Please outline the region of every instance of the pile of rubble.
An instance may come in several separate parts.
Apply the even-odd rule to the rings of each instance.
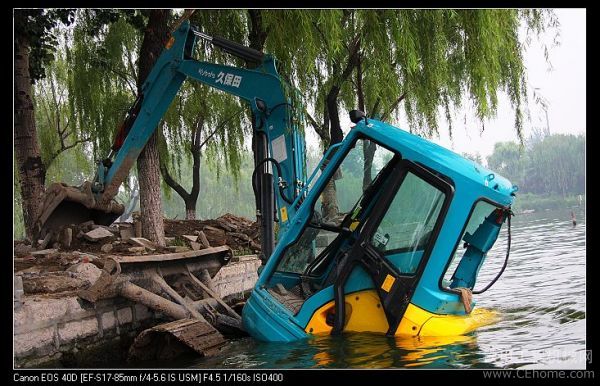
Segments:
[[[52,294],[62,292],[70,293],[89,286],[96,279],[98,272],[91,273],[90,265],[102,268],[107,257],[113,256],[137,256],[181,253],[228,245],[235,255],[253,254],[260,251],[258,224],[249,220],[228,213],[214,220],[165,220],[166,247],[162,247],[141,236],[141,223],[134,218],[134,223],[115,223],[110,226],[97,225],[92,221],[76,225],[70,225],[49,233],[45,237],[32,245],[25,240],[14,241],[14,273],[23,277],[23,289],[25,294]]]
[[[177,238],[181,237],[193,243],[200,242],[206,247],[227,245],[237,254],[257,253],[260,252],[260,231],[257,223],[243,217],[238,217],[228,213],[214,220],[172,220],[164,219],[165,234],[170,242],[173,237]],[[191,238],[185,235],[193,235]],[[205,245],[208,241],[209,245]]]

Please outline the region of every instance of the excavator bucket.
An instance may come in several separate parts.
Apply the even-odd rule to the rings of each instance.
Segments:
[[[65,225],[82,223],[91,220],[96,224],[103,225],[109,225],[121,215],[124,211],[124,206],[111,199],[105,203],[97,201],[91,190],[91,183],[86,181],[81,187],[69,186],[62,183],[54,183],[49,186],[44,197],[41,211],[36,224],[36,237],[39,239],[45,237],[48,232],[58,230]]]

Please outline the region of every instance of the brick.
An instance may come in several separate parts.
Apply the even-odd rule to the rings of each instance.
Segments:
[[[123,308],[118,310],[117,313],[117,318],[120,326],[132,322],[132,312],[130,307],[126,307],[128,308]]]
[[[76,321],[74,321],[67,323],[58,330],[61,343],[65,343],[77,338],[82,338],[97,334],[98,332],[98,326],[97,319],[94,317]]]
[[[58,321],[62,319],[67,315],[83,311],[76,298],[74,297],[55,299],[49,298],[43,299],[27,296],[23,298],[24,303],[19,311],[15,313],[15,327],[19,326],[23,323],[33,324],[45,322],[54,320]]]
[[[54,343],[54,327],[52,326],[46,328],[14,336],[13,340],[14,344],[14,355],[17,357],[21,357],[26,355],[33,349],[40,348]]]
[[[153,313],[145,306],[140,304],[135,304],[135,309],[136,321],[141,321],[152,317]]]
[[[114,328],[116,324],[116,319],[113,311],[109,312],[102,314],[101,318],[102,326],[103,330],[106,330]]]

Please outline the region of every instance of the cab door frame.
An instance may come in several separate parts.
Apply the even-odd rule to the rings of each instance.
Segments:
[[[454,187],[447,181],[421,165],[406,159],[401,159],[394,168],[388,180],[388,184],[383,189],[376,205],[372,210],[366,222],[362,228],[358,239],[350,250],[341,258],[338,268],[338,274],[333,284],[335,316],[331,335],[339,334],[343,331],[345,323],[345,285],[353,270],[358,266],[362,266],[372,279],[378,294],[388,322],[387,336],[394,335],[410,301],[436,242],[454,194]],[[440,213],[433,229],[431,237],[424,251],[423,256],[414,274],[409,275],[403,274],[381,253],[372,246],[370,241],[388,210],[399,189],[409,172],[415,175],[439,190],[445,195]]]

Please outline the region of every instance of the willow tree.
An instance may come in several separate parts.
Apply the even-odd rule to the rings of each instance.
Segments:
[[[70,88],[71,103],[75,106],[76,118],[82,126],[85,124],[92,139],[94,158],[104,157],[110,149],[115,129],[123,118],[127,108],[131,104],[164,46],[172,20],[169,10],[151,10],[140,12],[131,11],[83,10],[78,13],[78,22],[75,28],[71,62],[72,66],[73,82]],[[143,235],[164,246],[164,234],[160,195],[160,179],[158,149],[155,136],[152,136],[138,158],[138,179],[140,187],[140,203]]]
[[[304,11],[271,11],[282,16],[271,18],[270,27],[276,30],[268,36],[288,36],[282,28],[289,28],[287,23],[277,20],[294,19],[306,32],[302,35],[295,35],[295,40],[314,45],[310,50],[316,50],[314,66],[303,64],[306,72],[302,74],[302,68],[296,69],[295,74],[313,78],[304,80],[305,84],[316,84],[316,91],[304,93],[314,108],[314,116],[309,114],[308,120],[327,147],[342,140],[343,133],[338,112],[355,108],[357,104],[369,114],[397,121],[401,108],[406,116],[411,131],[428,137],[437,134],[440,112],[449,123],[448,131],[452,134],[452,111],[461,108],[466,98],[474,106],[476,118],[483,122],[496,114],[499,92],[505,92],[514,108],[516,134],[522,139],[523,114],[526,97],[526,72],[523,62],[524,42],[519,40],[519,27],[525,25],[528,37],[541,34],[548,27],[556,27],[558,23],[552,11],[542,10],[352,10]],[[336,215],[335,184],[330,184],[324,196],[324,208],[328,215]]]
[[[163,139],[160,148],[160,167],[165,184],[180,196],[185,205],[186,219],[195,219],[197,202],[200,189],[200,166],[203,153],[207,154],[208,165],[217,170],[217,179],[220,173],[225,170],[229,171],[237,183],[241,163],[245,136],[248,132],[243,108],[238,98],[193,80],[187,80],[184,84],[165,115],[162,129]],[[200,10],[191,15],[191,22],[206,33],[223,37],[236,41],[243,41],[246,31],[243,11],[235,10]],[[194,53],[196,59],[223,64],[240,65],[239,59],[230,56],[199,40]],[[192,158],[192,180],[184,181],[181,177],[181,168],[183,157]],[[223,171],[217,165],[224,166]]]
[[[41,156],[36,127],[32,88],[34,82],[44,77],[44,66],[52,61],[57,42],[55,31],[57,26],[71,24],[74,11],[66,9],[55,10],[29,9],[14,10],[14,93],[15,110],[14,115],[14,141],[15,157],[22,201],[23,218],[28,238],[32,236],[34,223],[39,211],[41,202],[41,196],[44,192],[45,174],[46,169]]]
[[[76,184],[91,173],[91,160],[87,155],[85,149],[91,138],[78,124],[74,117],[73,106],[69,102],[69,86],[73,80],[70,74],[68,62],[69,52],[67,38],[67,34],[60,34],[62,47],[55,52],[53,61],[45,66],[45,77],[37,82],[34,88],[34,103],[37,128],[42,160],[46,168],[47,181],[62,181],[68,184]]]

